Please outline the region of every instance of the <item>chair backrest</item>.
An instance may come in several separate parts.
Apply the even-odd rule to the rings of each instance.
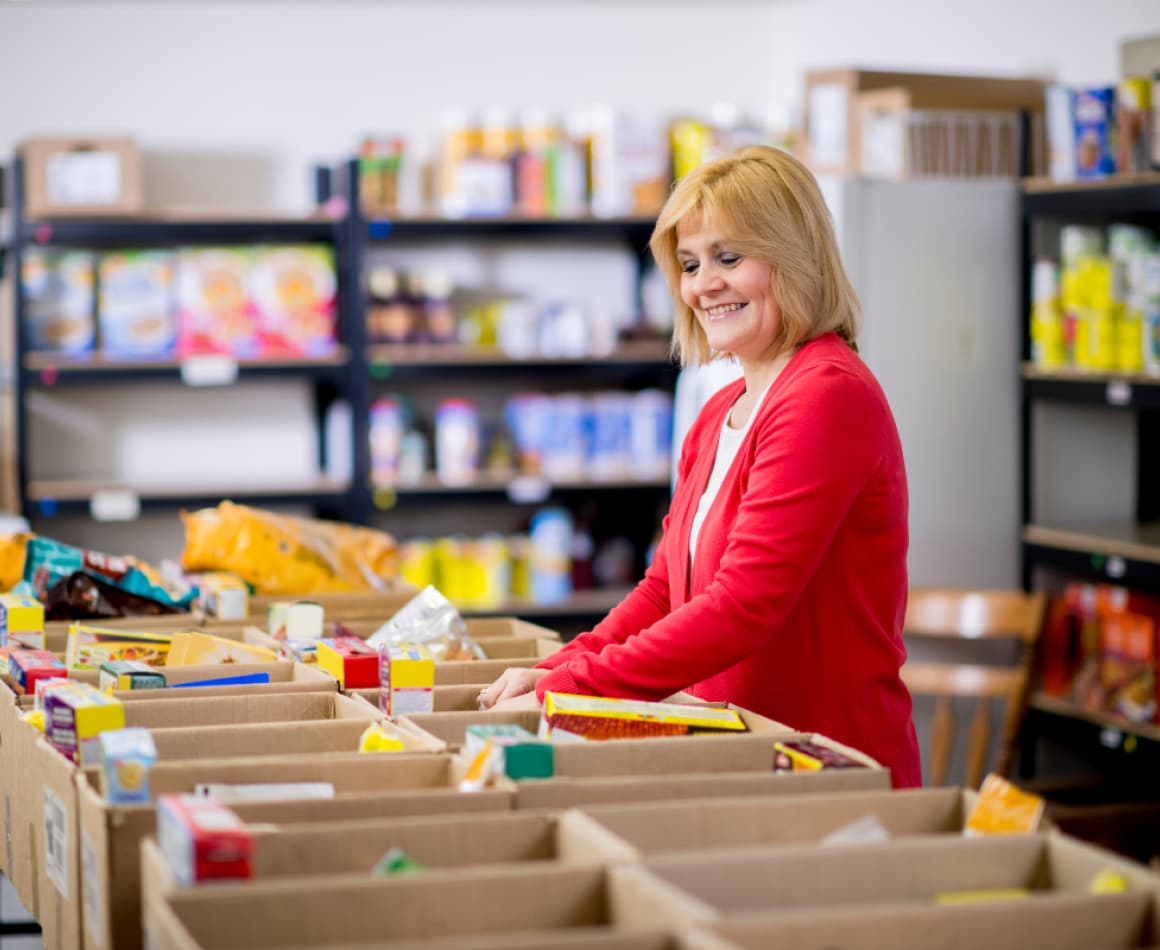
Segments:
[[[910,649],[923,637],[969,645],[974,641],[1008,640],[1016,645],[1016,661],[1008,666],[970,662],[907,661],[901,673],[913,696],[934,697],[934,711],[930,729],[927,784],[943,785],[949,770],[956,735],[955,700],[974,699],[975,711],[968,728],[965,746],[965,785],[977,789],[992,749],[991,713],[994,702],[1005,704],[1001,739],[995,771],[1005,773],[1009,769],[1016,736],[1026,704],[1033,646],[1042,624],[1047,595],[1007,589],[971,590],[912,588],[909,597],[903,633]]]

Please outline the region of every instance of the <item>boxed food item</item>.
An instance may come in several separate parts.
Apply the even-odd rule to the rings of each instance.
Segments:
[[[109,252],[101,255],[98,265],[100,351],[110,358],[162,358],[172,355],[176,340],[176,322],[174,300],[174,253],[163,250]]]
[[[549,692],[545,694],[539,732],[539,738],[552,742],[683,735],[697,731],[746,731],[747,727],[736,709],[629,700]]]
[[[46,737],[54,748],[73,761],[82,765],[96,765],[99,759],[98,735],[105,730],[125,728],[124,706],[120,701],[92,686],[78,683],[66,689],[55,689],[47,691],[44,698],[45,707]]]
[[[46,351],[74,357],[87,356],[93,351],[95,338],[95,302],[92,254],[84,251],[62,251],[30,247],[24,254],[21,267],[21,288],[25,303],[25,325],[30,349]]]
[[[148,804],[151,800],[149,774],[157,757],[157,752],[153,737],[149,730],[140,727],[109,730],[101,733],[98,739],[106,800],[111,804]]]
[[[369,688],[378,686],[380,682],[380,660],[378,651],[360,639],[343,637],[345,638],[325,638],[318,641],[317,660],[319,668],[335,677],[343,689]]]
[[[166,794],[159,797],[157,802],[158,842],[178,883],[186,887],[207,880],[228,880],[247,879],[251,877],[252,838],[244,823],[226,806],[213,800],[186,794]]]
[[[466,726],[466,740],[463,751],[471,759],[481,752],[486,744],[490,743],[494,750],[496,772],[512,779],[549,778],[553,776],[553,749],[550,744],[542,741],[526,729],[514,724],[497,724],[473,723]]]
[[[111,693],[115,691],[142,689],[164,689],[167,684],[164,673],[142,662],[133,660],[113,660],[101,664],[98,676],[98,687],[102,692]]]
[[[220,620],[245,620],[249,615],[249,587],[238,574],[228,571],[210,571],[195,575],[192,579],[198,590],[198,599],[201,606],[209,615]]]
[[[141,156],[135,140],[123,137],[85,138],[46,138],[29,140],[21,143],[18,150],[24,162],[25,185],[24,190],[25,213],[28,218],[53,217],[127,217],[141,214],[144,209],[144,194]]]
[[[429,713],[433,711],[435,663],[427,649],[421,644],[390,642],[379,647],[380,707],[389,716],[417,713]]]
[[[153,666],[165,665],[171,643],[171,635],[100,627],[82,623],[73,623],[69,627],[65,657],[66,665],[71,669],[99,669],[102,663],[112,660],[138,660]]]
[[[0,593],[0,646],[13,646],[36,650],[44,650],[44,606],[36,598],[13,593]]]
[[[36,685],[41,679],[60,678],[67,676],[68,670],[55,655],[47,651],[18,649],[8,652],[8,675],[16,692],[23,695],[35,695]]]
[[[177,351],[179,356],[207,354],[226,354],[242,359],[260,356],[261,342],[250,292],[250,277],[254,263],[254,249],[245,247],[221,247],[217,248],[180,248],[177,253]]]
[[[817,771],[834,768],[866,768],[867,764],[862,762],[832,746],[816,741],[801,739],[788,739],[774,743],[775,756],[774,761],[774,771]]]
[[[333,249],[324,245],[260,247],[256,250],[250,285],[262,355],[323,356],[333,352],[336,342],[336,301],[337,279]]]
[[[166,665],[171,666],[247,663],[269,663],[279,659],[273,650],[210,634],[194,632],[172,634]]]

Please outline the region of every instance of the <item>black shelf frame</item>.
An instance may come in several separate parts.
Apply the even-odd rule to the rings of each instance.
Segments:
[[[1160,380],[1095,373],[1091,379],[1075,372],[1056,375],[1024,369],[1020,382],[1020,523],[1024,528],[1033,524],[1033,407],[1037,401],[1088,407],[1135,415],[1137,455],[1135,519],[1142,525],[1160,517]],[[1017,347],[1025,365],[1031,360],[1029,317],[1031,313],[1035,226],[1038,222],[1104,224],[1121,221],[1156,228],[1160,223],[1160,178],[1149,176],[1137,182],[1130,179],[1046,188],[1025,188],[1020,200],[1019,233],[1022,265],[1020,269],[1017,330]],[[1021,730],[1019,770],[1022,778],[1032,778],[1037,768],[1037,742],[1042,739],[1069,749],[1097,768],[1117,775],[1154,776],[1160,774],[1160,742],[1077,715],[1030,707]],[[1106,551],[1095,535],[1084,549],[1020,537],[1021,581],[1024,589],[1032,590],[1036,568],[1047,568],[1077,579],[1125,586],[1145,593],[1160,594],[1160,563],[1115,554],[1116,543],[1109,539]]]
[[[236,490],[225,492],[185,493],[151,493],[137,496],[141,511],[157,511],[182,508],[193,508],[216,504],[224,499],[251,505],[305,504],[313,507],[321,517],[343,518],[349,492],[338,490],[298,490],[278,491],[258,488],[252,491]],[[46,518],[73,515],[88,515],[91,501],[87,498],[67,497],[62,499],[48,498],[27,499],[26,507],[35,517]],[[132,487],[125,490],[132,492]]]
[[[362,350],[361,319],[353,319],[350,303],[347,220],[321,217],[306,219],[241,219],[169,220],[161,218],[61,219],[29,220],[24,215],[24,167],[19,156],[12,161],[8,178],[8,204],[13,224],[8,258],[14,277],[14,314],[18,363],[15,374],[17,478],[23,516],[30,519],[88,512],[88,500],[65,499],[55,502],[49,515],[43,502],[27,497],[29,436],[26,419],[26,394],[29,389],[48,386],[121,384],[140,381],[181,379],[179,365],[103,368],[69,363],[74,361],[62,356],[49,381],[44,370],[25,368],[24,354],[30,352],[26,323],[26,309],[20,281],[24,256],[29,248],[52,247],[101,250],[243,243],[321,243],[333,246],[339,287],[336,319],[339,341],[352,356],[346,364],[278,361],[266,366],[253,362],[239,364],[239,380],[267,378],[305,378],[313,383],[312,399],[316,412],[317,458],[324,472],[326,461],[325,417],[332,403],[345,397],[355,406],[357,382],[366,375],[352,370],[351,363]],[[231,497],[259,503],[306,503],[320,516],[365,523],[355,503],[364,497],[357,474],[345,492],[231,493]],[[213,504],[223,499],[216,495],[173,494],[141,497],[141,509]]]

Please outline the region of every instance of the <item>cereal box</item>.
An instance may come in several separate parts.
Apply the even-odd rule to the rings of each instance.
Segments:
[[[173,354],[176,338],[176,320],[174,298],[174,253],[169,251],[122,251],[102,254],[98,266],[98,281],[100,292],[99,323],[99,347],[106,356],[126,358],[162,358]]]
[[[257,249],[251,285],[261,349],[264,355],[319,356],[333,352],[336,341],[336,296],[337,282],[333,250],[321,245],[263,247]]]

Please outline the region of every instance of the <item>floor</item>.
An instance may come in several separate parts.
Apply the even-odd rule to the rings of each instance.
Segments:
[[[13,888],[8,879],[0,875],[0,925],[32,921],[32,917],[21,905]],[[0,933],[0,950],[43,950],[43,944],[39,936],[10,936]]]

